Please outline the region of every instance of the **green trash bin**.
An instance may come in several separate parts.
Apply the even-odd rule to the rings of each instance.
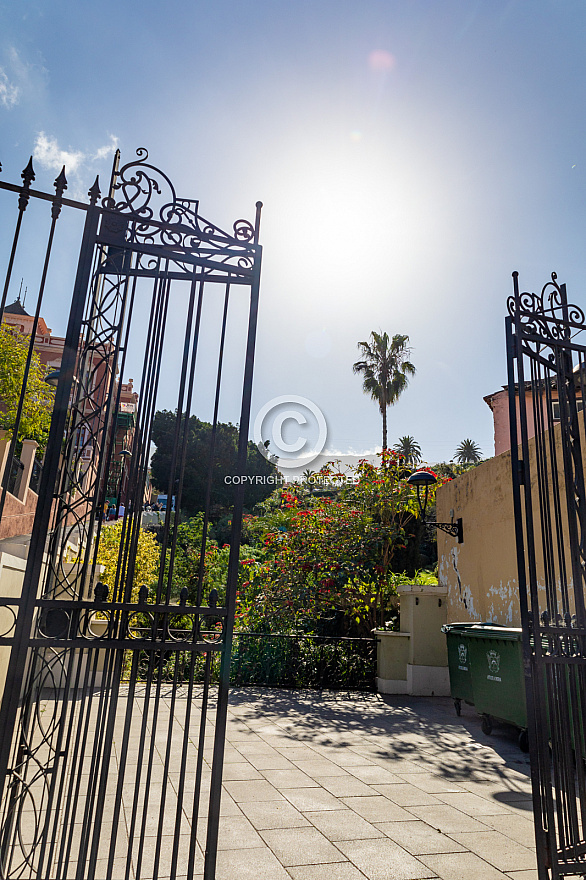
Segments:
[[[446,634],[449,672],[450,680],[450,690],[457,716],[461,715],[461,701],[474,705],[470,657],[470,642],[468,636],[469,630],[475,624],[467,623],[455,623],[442,625],[442,632]]]
[[[523,750],[527,751],[527,713],[523,667],[522,630],[518,628],[509,628],[487,624],[475,624],[467,629],[470,651],[472,689],[475,707],[482,716],[482,728],[485,733],[491,733],[493,719],[512,724],[520,729],[519,744]]]

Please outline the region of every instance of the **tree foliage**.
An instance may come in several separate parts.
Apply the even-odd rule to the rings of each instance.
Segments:
[[[388,451],[377,466],[362,460],[350,476],[336,471],[337,462],[319,471],[336,488],[317,492],[303,483],[278,488],[244,519],[239,566],[236,629],[247,632],[366,636],[396,617],[397,586],[414,580],[415,564],[405,564],[409,547],[418,547],[422,529],[415,492],[407,481],[409,472],[400,456]],[[170,573],[170,550],[164,559],[163,592],[167,596],[167,581],[171,582],[169,598],[176,602],[185,587],[189,603],[195,603],[201,577],[202,601],[206,602],[212,588],[217,590],[220,604],[224,601],[230,547],[215,540],[214,526],[208,525],[203,561],[200,566],[203,541],[204,516],[200,513],[178,525],[174,566]],[[133,600],[143,582],[152,590],[159,575],[161,546],[153,534],[141,530],[133,586]],[[97,561],[106,567],[101,579],[111,587],[115,586],[122,522],[103,528]]]
[[[478,464],[482,459],[482,453],[478,444],[471,439],[467,438],[459,444],[456,450],[455,457],[457,462],[461,464]]]
[[[395,334],[391,340],[387,333],[377,333],[373,330],[370,335],[370,341],[362,341],[357,344],[363,358],[353,364],[353,372],[362,375],[364,392],[369,394],[378,403],[382,418],[382,445],[383,453],[387,448],[387,408],[395,403],[407,386],[409,377],[414,376],[416,371],[415,367],[408,359],[410,355],[408,335]]]
[[[131,601],[137,602],[139,587],[144,584],[149,588],[153,587],[158,577],[160,560],[160,547],[153,534],[141,528],[139,535],[135,563]],[[111,594],[116,585],[116,577],[118,569],[121,541],[123,529],[123,520],[121,519],[111,524],[105,525],[101,531],[96,560],[100,564],[104,566],[104,570],[100,576],[100,580],[110,588]]]
[[[407,465],[416,465],[422,460],[421,447],[411,435],[406,435],[399,438],[398,442],[394,446],[392,450],[403,456]]]
[[[189,421],[189,429],[181,505],[183,512],[189,517],[204,510],[210,467],[210,453],[212,425],[192,416]],[[217,518],[230,508],[233,502],[234,489],[232,481],[237,472],[238,428],[231,424],[218,423],[216,432],[215,449],[211,471],[212,478],[210,498],[213,518]],[[176,413],[167,410],[156,412],[153,427],[152,439],[157,448],[152,458],[151,466],[153,483],[162,491],[176,496],[176,485],[171,488],[170,483],[175,477],[171,475],[172,453],[175,435]],[[244,503],[247,509],[251,509],[270,494],[278,481],[278,474],[275,465],[265,459],[253,443],[249,441],[247,459],[247,476],[253,479],[245,484]]]
[[[10,434],[14,431],[20,394],[24,379],[30,341],[30,337],[3,323],[0,327],[0,427]],[[18,443],[25,439],[37,440],[41,453],[45,449],[49,431],[54,400],[55,389],[44,381],[48,371],[41,361],[38,354],[33,349],[26,387],[26,394],[18,431]]]
[[[419,524],[416,499],[401,460],[388,452],[378,468],[363,460],[356,470],[356,482],[344,482],[346,487],[331,495],[315,496],[303,485],[278,490],[261,507],[259,515],[245,519],[243,541],[257,550],[256,557],[247,556],[248,546],[242,547],[241,566],[246,572],[240,590],[237,626],[242,629],[267,632],[310,632],[326,634],[368,635],[373,627],[383,625],[392,612],[397,582],[395,567],[401,569],[401,556],[410,541],[417,539]]]

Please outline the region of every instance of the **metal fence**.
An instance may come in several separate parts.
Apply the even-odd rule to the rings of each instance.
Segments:
[[[254,686],[359,691],[376,691],[376,638],[355,638],[289,634],[273,634],[236,632],[233,637],[230,680],[232,686]],[[192,667],[188,653],[174,652],[161,652],[155,665],[154,677],[159,682],[203,683],[206,673],[205,657],[200,657]],[[145,652],[139,664],[139,677],[144,678],[152,668],[149,664],[149,655]],[[220,657],[216,654],[211,660],[211,682],[218,679]],[[123,671],[123,682],[129,681],[131,673],[131,659],[129,655]]]
[[[33,465],[30,479],[29,486],[34,492],[38,494],[42,471],[42,463],[37,459],[35,459]]]
[[[268,687],[306,688],[341,690],[371,691],[376,689],[376,639],[273,634],[237,633],[234,638],[231,681],[235,686],[260,685]]]
[[[14,496],[18,496],[20,489],[21,482],[24,466],[19,458],[13,457],[10,467],[7,485],[8,491]]]

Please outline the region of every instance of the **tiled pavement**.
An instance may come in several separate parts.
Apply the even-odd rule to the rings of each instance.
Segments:
[[[458,880],[537,880],[533,840],[528,757],[519,751],[513,730],[496,726],[491,737],[482,734],[478,717],[467,706],[458,719],[449,699],[244,689],[231,692],[225,764],[217,880],[418,880],[425,877]]]

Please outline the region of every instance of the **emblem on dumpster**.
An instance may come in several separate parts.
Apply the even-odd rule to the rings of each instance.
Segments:
[[[489,670],[491,674],[486,677],[490,680],[501,681],[501,679],[498,675],[500,667],[500,655],[496,650],[491,650],[486,653],[488,664]]]
[[[467,664],[467,648],[465,644],[461,644],[458,646],[458,650],[459,660],[460,664]]]

